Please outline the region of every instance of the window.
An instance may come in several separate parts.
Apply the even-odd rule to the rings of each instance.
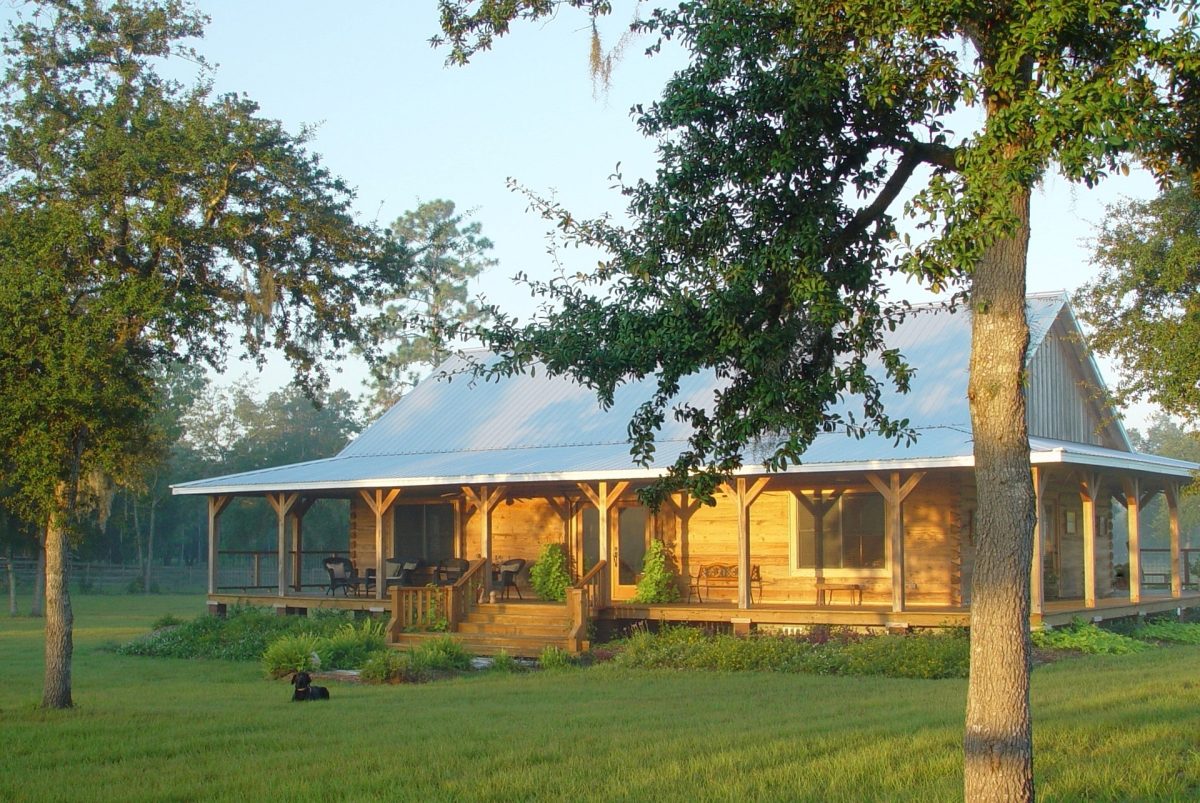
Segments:
[[[601,560],[600,547],[599,511],[594,507],[584,507],[581,511],[581,531],[583,560],[582,573],[585,574],[589,571]]]
[[[428,564],[435,564],[440,561],[454,556],[454,509],[452,504],[417,504],[399,505],[395,507],[394,521],[393,556],[402,559],[419,559]]]
[[[885,507],[883,498],[878,493],[844,494],[829,506],[821,517],[815,516],[803,503],[797,503],[797,569],[883,569],[886,563],[885,540]]]
[[[618,524],[618,549],[620,560],[618,581],[619,585],[635,585],[642,571],[647,547],[647,536],[648,512],[645,507],[637,507],[620,507],[617,514]]]

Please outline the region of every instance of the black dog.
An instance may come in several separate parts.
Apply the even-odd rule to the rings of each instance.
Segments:
[[[325,700],[331,699],[327,687],[318,686],[311,683],[311,677],[308,672],[301,671],[294,674],[291,682],[295,686],[292,701],[302,701]]]

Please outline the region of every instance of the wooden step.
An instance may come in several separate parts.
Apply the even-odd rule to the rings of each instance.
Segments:
[[[519,627],[523,625],[532,626],[546,625],[563,626],[568,626],[571,620],[568,615],[562,614],[555,616],[529,615],[485,612],[472,612],[463,621],[472,623]]]
[[[537,658],[548,645],[566,648],[565,634],[554,638],[518,636],[497,636],[451,633],[405,633],[400,635],[391,646],[398,649],[405,649],[435,638],[449,637],[461,644],[464,650],[474,655],[492,656],[504,652],[514,657]]]
[[[485,603],[478,604],[474,609],[475,612],[489,612],[499,614],[505,614],[539,616],[568,615],[566,603],[542,602],[510,602]]]
[[[494,655],[504,651],[516,657],[536,657],[549,645],[566,648],[571,622],[570,612],[563,603],[513,602],[485,603],[475,607],[457,627],[454,633],[405,633],[396,638],[395,647],[411,646],[429,639],[448,635],[463,645],[464,649],[475,655]]]
[[[570,626],[569,622],[557,623],[548,623],[536,622],[532,623],[480,622],[467,620],[458,624],[456,634],[465,636],[474,635],[532,636],[552,638],[565,638]]]

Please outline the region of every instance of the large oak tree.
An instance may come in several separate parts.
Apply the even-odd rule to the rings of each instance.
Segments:
[[[971,629],[971,666],[964,745],[966,798],[973,800],[1033,798],[1028,618],[1034,508],[1023,387],[1028,332],[1024,303],[1031,192],[1051,169],[1089,186],[1135,159],[1161,174],[1178,161],[1193,166],[1198,47],[1189,4],[1071,0],[1007,3],[954,0],[714,0],[673,4],[652,12],[642,31],[681,41],[692,56],[653,106],[636,114],[640,127],[659,142],[660,166],[653,180],[626,187],[632,226],[577,220],[549,203],[542,208],[569,235],[607,249],[611,257],[592,275],[534,285],[550,304],[530,324],[502,318],[490,341],[510,356],[500,370],[524,370],[535,358],[596,388],[603,401],[629,378],[656,376],[658,393],[630,425],[637,457],[652,459],[654,431],[666,415],[682,416],[695,426],[691,446],[667,480],[705,495],[716,475],[739,466],[749,446],[773,468],[803,459],[804,448],[820,430],[867,427],[902,437],[906,422],[890,420],[877,402],[881,380],[904,387],[908,369],[899,355],[883,350],[884,377],[871,377],[866,365],[900,311],[888,307],[879,278],[903,270],[937,288],[964,281],[974,321],[969,388],[978,493]],[[569,5],[597,15],[611,10],[605,0],[441,1],[443,41],[458,63],[491,46],[515,19],[538,19]],[[729,381],[711,409],[673,409],[679,377],[710,368]],[[897,239],[893,209],[903,191],[923,236],[915,243]],[[863,416],[851,421],[830,413],[830,405],[845,393],[863,398]]]
[[[291,135],[244,96],[212,94],[203,58],[186,44],[202,34],[204,20],[180,0],[46,0],[24,4],[5,37],[0,102],[0,485],[17,489],[9,504],[23,519],[46,523],[46,669],[43,706],[71,706],[72,617],[67,586],[67,549],[80,516],[89,503],[103,508],[108,479],[134,475],[152,436],[153,381],[164,365],[183,359],[218,366],[235,345],[259,360],[275,348],[291,362],[302,385],[316,391],[326,379],[324,363],[352,346],[373,354],[378,325],[372,305],[401,279],[408,261],[403,248],[351,215],[352,191],[305,149],[306,134]],[[167,63],[178,72],[195,66],[200,76],[186,84],[160,74]]]

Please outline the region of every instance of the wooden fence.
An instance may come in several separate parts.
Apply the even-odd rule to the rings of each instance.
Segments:
[[[80,592],[117,593],[141,589],[142,571],[139,566],[72,560],[69,571],[69,577],[72,591]],[[182,592],[197,593],[205,591],[207,586],[207,568],[205,564],[198,563],[190,565],[154,565],[151,571],[151,587],[163,592],[174,593]],[[13,558],[13,568],[19,593],[33,590],[37,561],[30,558]],[[0,587],[6,587],[8,575],[7,559],[0,558]]]

